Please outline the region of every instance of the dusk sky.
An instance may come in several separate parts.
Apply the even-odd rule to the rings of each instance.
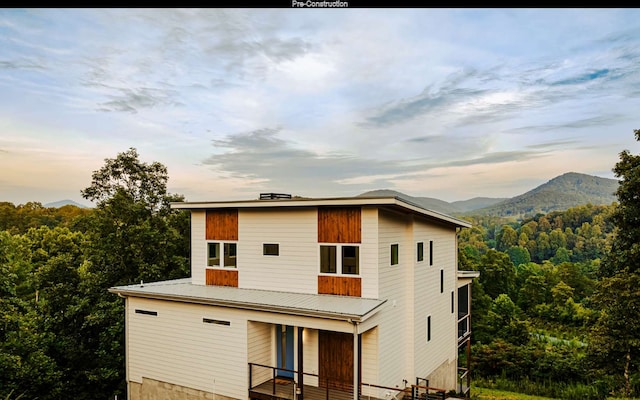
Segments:
[[[67,199],[90,205],[79,193],[91,183],[91,173],[119,153],[134,147],[144,162],[158,161],[168,167],[170,192],[184,195],[188,201],[254,199],[262,192],[280,192],[309,197],[353,196],[373,189],[392,189],[411,195],[452,201],[480,197],[513,197],[566,172],[579,172],[609,178],[622,150],[640,151],[632,130],[640,128],[640,9],[282,9],[0,9],[0,201],[45,203]]]

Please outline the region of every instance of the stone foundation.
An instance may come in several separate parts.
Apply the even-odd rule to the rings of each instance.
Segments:
[[[178,385],[176,385],[147,378],[143,378],[142,383],[132,382],[128,383],[129,390],[128,397],[129,400],[215,400],[240,400],[233,398],[222,395],[210,393]]]

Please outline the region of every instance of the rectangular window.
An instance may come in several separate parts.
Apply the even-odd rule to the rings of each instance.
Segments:
[[[444,271],[442,268],[440,271],[440,285],[441,293],[445,292],[444,291]]]
[[[263,244],[263,255],[274,256],[278,256],[279,254],[279,244]]]
[[[207,265],[210,266],[220,266],[220,243],[208,243],[208,260]]]
[[[346,246],[342,245],[342,274],[359,274],[359,246]]]
[[[320,273],[337,273],[336,246],[332,246],[320,245]]]
[[[140,314],[146,315],[157,316],[158,313],[156,311],[152,311],[140,309],[135,309],[135,313]]]
[[[237,244],[235,243],[224,243],[224,267],[231,267],[235,268],[237,266],[236,261]]]
[[[392,244],[391,247],[390,261],[390,265],[397,265],[399,262],[399,245],[397,244]]]
[[[426,337],[428,343],[431,339],[431,316],[427,316]]]
[[[451,294],[451,313],[453,314],[455,311],[454,307],[455,303],[455,298],[454,291],[452,291]]]
[[[422,242],[418,242],[417,245],[417,262],[420,262],[424,260],[424,243]]]
[[[429,244],[429,265],[432,266],[433,264],[433,241],[430,241]]]
[[[203,323],[217,324],[218,325],[230,326],[230,321],[226,321],[213,319],[207,318],[203,318]]]

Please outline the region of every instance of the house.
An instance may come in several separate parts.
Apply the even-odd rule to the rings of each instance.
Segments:
[[[458,367],[459,352],[469,352],[471,282],[479,273],[457,270],[457,230],[470,223],[429,210],[397,197],[362,197],[309,199],[265,193],[260,200],[172,203],[171,208],[191,211],[191,278],[115,287],[108,289],[126,299],[126,375],[129,399],[358,399],[388,399],[429,394],[444,396],[445,391],[465,392],[469,385],[467,368]]]

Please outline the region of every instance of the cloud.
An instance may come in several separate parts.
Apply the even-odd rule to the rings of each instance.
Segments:
[[[99,104],[98,111],[116,111],[136,113],[141,109],[148,108],[153,108],[159,106],[175,106],[181,104],[174,100],[175,92],[166,90],[150,88],[142,88],[132,89],[122,88],[118,90],[121,95],[106,95],[113,100]]]
[[[0,63],[0,69],[15,70],[41,70],[46,68],[43,65],[34,61],[28,60],[2,60]]]

